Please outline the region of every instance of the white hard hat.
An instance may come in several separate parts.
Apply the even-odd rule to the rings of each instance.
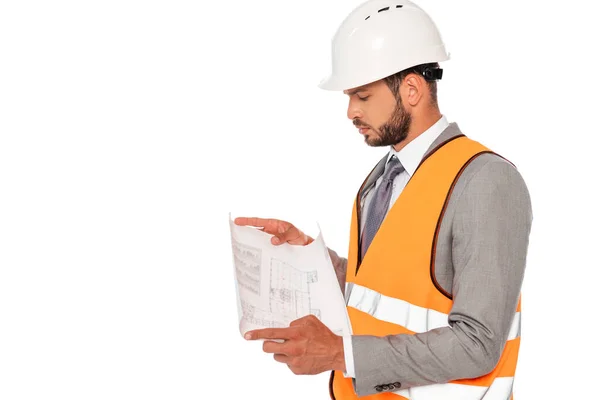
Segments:
[[[344,90],[361,86],[384,78],[411,67],[423,64],[440,62],[448,60],[449,56],[436,25],[425,11],[411,1],[405,0],[370,0],[363,3],[353,10],[341,24],[332,40],[332,66],[331,75],[322,81],[318,86],[326,90]],[[438,75],[434,75],[441,79],[441,69]]]

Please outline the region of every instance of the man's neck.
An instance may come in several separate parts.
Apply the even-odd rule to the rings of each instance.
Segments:
[[[437,108],[435,111],[429,112],[419,118],[413,118],[408,134],[405,140],[393,146],[394,150],[398,152],[408,145],[412,141],[426,131],[438,121],[443,116]]]

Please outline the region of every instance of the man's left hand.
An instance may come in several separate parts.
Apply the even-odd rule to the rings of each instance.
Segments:
[[[289,328],[269,328],[251,331],[245,335],[246,339],[253,340],[266,339],[263,344],[263,352],[274,354],[274,360],[287,364],[295,375],[314,375],[325,371],[336,370],[345,371],[345,366],[342,337],[335,334],[314,315],[309,315],[291,322]],[[274,342],[273,339],[285,340],[283,343]]]

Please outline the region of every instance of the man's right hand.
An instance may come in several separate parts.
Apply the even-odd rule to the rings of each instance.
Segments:
[[[311,243],[315,240],[304,233],[289,222],[275,219],[267,219],[252,217],[238,217],[233,221],[236,225],[257,227],[269,234],[275,235],[271,239],[271,243],[274,245],[280,245],[284,243],[288,243],[294,245],[299,245],[304,246]]]

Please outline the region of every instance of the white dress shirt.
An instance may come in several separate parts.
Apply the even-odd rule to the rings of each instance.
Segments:
[[[422,160],[430,146],[447,127],[449,124],[445,116],[442,116],[435,124],[414,139],[398,152],[391,146],[388,156],[387,162],[394,154],[403,166],[405,170],[394,179],[392,193],[388,210],[389,211],[412,176]],[[344,374],[345,377],[355,377],[353,353],[352,349],[351,336],[344,336],[343,341],[346,370]],[[361,210],[366,210],[362,213],[360,227],[361,235],[365,224],[368,207],[373,196],[374,191],[380,184],[382,177],[379,177],[376,182],[373,188],[366,192],[361,202]]]

